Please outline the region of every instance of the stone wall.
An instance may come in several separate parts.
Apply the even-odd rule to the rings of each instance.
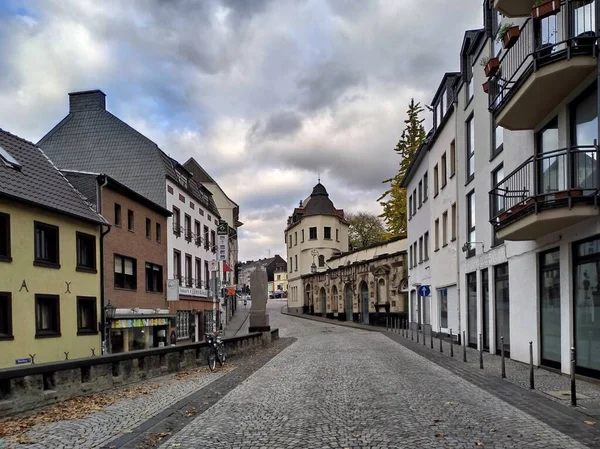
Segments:
[[[0,371],[0,418],[41,407],[79,396],[109,390],[146,379],[198,367],[207,366],[207,343],[193,343],[181,345],[172,346],[58,362],[33,365],[19,368],[12,368]],[[228,358],[256,350],[279,338],[278,329],[265,333],[255,333],[224,339],[226,354]]]

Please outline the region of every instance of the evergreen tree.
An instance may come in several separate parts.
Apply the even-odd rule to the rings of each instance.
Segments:
[[[422,123],[425,121],[418,116],[424,111],[419,102],[416,104],[413,97],[409,104],[405,126],[399,141],[394,150],[401,158],[398,172],[394,177],[382,182],[389,184],[389,188],[378,200],[383,208],[383,213],[379,216],[384,220],[389,237],[394,237],[405,234],[407,228],[406,189],[399,187],[417,150],[426,137],[425,129]]]

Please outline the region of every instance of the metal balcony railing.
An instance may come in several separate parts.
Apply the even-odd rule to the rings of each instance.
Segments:
[[[596,36],[596,0],[562,0],[560,9],[554,14],[542,19],[534,19],[530,16],[520,29],[520,34],[516,43],[509,50],[504,50],[500,58],[500,68],[495,76],[489,81],[489,108],[491,112],[499,112],[513,94],[527,78],[531,74],[543,66],[561,60],[570,60],[573,56],[582,55],[597,55]]]
[[[524,215],[547,208],[570,207],[577,201],[590,201],[597,202],[600,185],[600,146],[577,146],[543,153],[536,156],[532,156],[492,188],[489,194],[490,216],[490,223],[497,228],[505,225]]]

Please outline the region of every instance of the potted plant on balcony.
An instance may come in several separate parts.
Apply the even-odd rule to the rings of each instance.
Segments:
[[[532,9],[532,19],[541,19],[557,13],[560,9],[560,0],[536,0]]]
[[[489,81],[485,81],[482,85],[483,91],[486,93],[488,93],[489,87]]]
[[[499,42],[503,42],[503,45],[506,50],[510,49],[517,41],[520,35],[520,29],[512,23],[504,23],[498,32],[497,41]]]
[[[500,66],[499,58],[495,57],[491,58],[487,57],[483,57],[481,61],[481,64],[484,68],[485,73],[488,78],[494,76],[498,70]]]

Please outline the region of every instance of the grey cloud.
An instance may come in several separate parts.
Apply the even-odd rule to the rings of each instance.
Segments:
[[[302,116],[298,113],[291,110],[287,110],[274,113],[268,117],[264,126],[260,120],[256,122],[249,131],[248,138],[249,141],[254,143],[269,139],[276,139],[284,137],[291,137],[302,129]]]

